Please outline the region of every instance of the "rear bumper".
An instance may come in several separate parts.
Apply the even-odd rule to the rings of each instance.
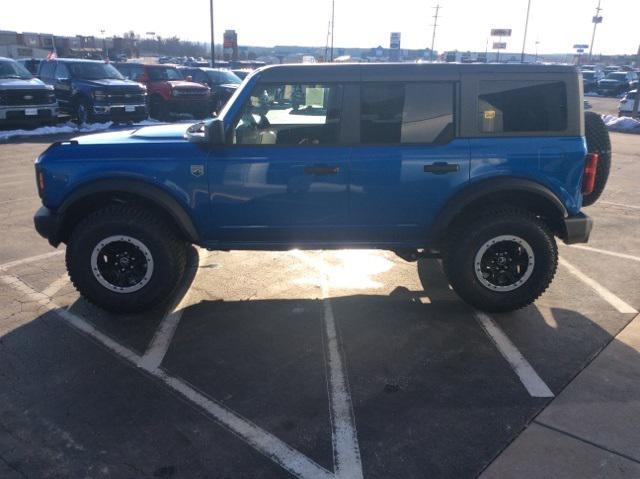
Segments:
[[[574,216],[567,217],[563,220],[564,226],[564,232],[563,241],[567,244],[584,243],[588,242],[593,225],[593,222],[591,218],[583,213],[579,213]]]
[[[61,243],[60,232],[60,223],[61,225],[60,217],[49,209],[43,206],[37,210],[34,216],[34,225],[36,230],[43,238],[47,239],[52,246],[56,247]]]

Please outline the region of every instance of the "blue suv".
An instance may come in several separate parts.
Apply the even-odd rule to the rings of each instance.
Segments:
[[[54,87],[56,96],[61,110],[74,118],[79,124],[112,121],[123,122],[140,121],[148,117],[146,86],[136,82],[127,80],[111,65],[102,61],[59,58],[41,62],[39,69],[39,76],[41,80]]]
[[[597,136],[587,153],[581,77],[574,67],[519,65],[388,64],[267,66],[252,73],[216,119],[190,125],[172,124],[91,135],[53,145],[36,160],[37,185],[44,206],[35,215],[35,227],[53,246],[65,242],[67,267],[73,283],[87,299],[108,310],[133,312],[153,308],[171,296],[184,274],[187,245],[191,243],[212,250],[265,250],[362,248],[389,249],[410,262],[421,257],[440,257],[452,286],[468,303],[487,311],[509,311],[528,305],[545,291],[555,274],[558,258],[555,236],[567,243],[587,242],[593,223],[581,210],[583,199],[602,191],[597,155],[611,155],[606,130],[598,117],[588,120]]]

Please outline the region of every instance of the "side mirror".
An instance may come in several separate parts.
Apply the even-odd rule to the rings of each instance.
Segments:
[[[186,138],[191,142],[196,143],[204,143],[212,145],[224,145],[226,142],[223,120],[216,118],[194,124],[188,128],[185,134]]]
[[[187,75],[185,78],[185,79],[187,82],[191,82],[193,81],[193,77],[191,75]]]

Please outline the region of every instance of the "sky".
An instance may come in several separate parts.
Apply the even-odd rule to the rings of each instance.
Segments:
[[[334,42],[336,47],[388,47],[390,31],[402,32],[402,48],[422,48],[431,46],[434,7],[438,2],[441,6],[435,45],[437,51],[461,50],[484,51],[491,28],[512,28],[512,37],[507,40],[507,51],[518,52],[522,48],[527,0],[336,0]],[[49,33],[63,35],[99,35],[103,29],[106,36],[120,35],[130,29],[142,34],[151,30],[161,36],[177,36],[183,39],[209,42],[209,0],[56,0],[0,0],[0,30]],[[221,43],[224,29],[236,29],[240,45],[266,46],[283,45],[325,46],[332,0],[214,0],[216,43]],[[598,0],[532,0],[526,47],[528,52],[553,53],[571,52],[574,44],[590,44],[593,25],[591,21]],[[636,54],[640,41],[640,0],[601,0],[603,23],[598,27],[593,54]]]

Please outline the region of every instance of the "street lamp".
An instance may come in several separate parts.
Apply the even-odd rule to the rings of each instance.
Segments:
[[[109,53],[108,46],[106,42],[106,39],[105,34],[106,30],[102,29],[100,31],[103,38],[103,49],[105,52],[108,61],[109,57]]]
[[[210,0],[210,37],[211,59],[211,66],[214,67],[215,65],[215,55],[214,32],[214,9],[213,0]]]
[[[527,36],[529,17],[531,2],[531,0],[528,0],[526,16],[524,34],[522,50],[521,59],[521,63],[524,63],[525,53],[526,40]]]

